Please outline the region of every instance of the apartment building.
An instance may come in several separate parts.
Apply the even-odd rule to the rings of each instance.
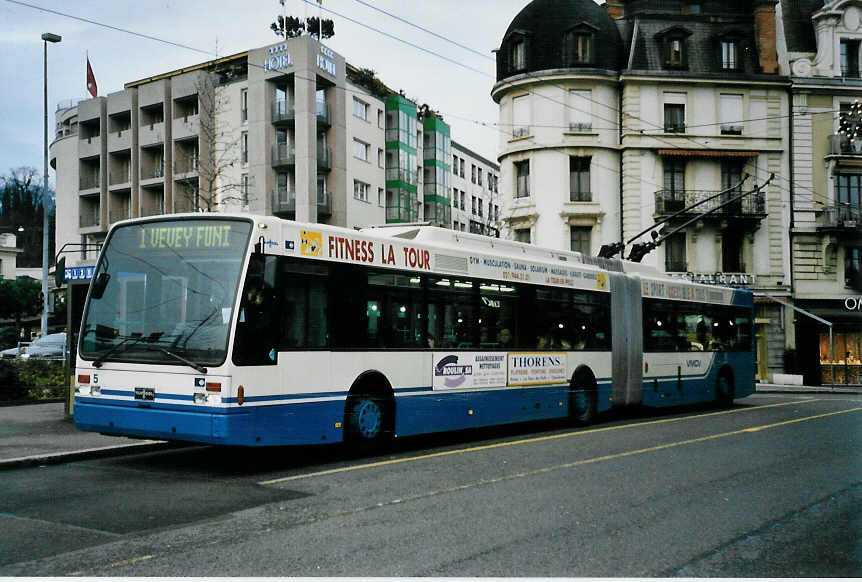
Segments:
[[[452,142],[452,229],[500,238],[499,165],[490,161],[457,142]]]
[[[56,136],[50,148],[51,166],[57,171],[57,248],[70,241],[80,246],[80,260],[92,260],[93,251],[113,223],[123,219],[169,213],[202,211],[247,212],[350,227],[392,223],[426,222],[448,228],[452,226],[451,169],[451,129],[435,111],[415,103],[381,83],[370,71],[358,69],[316,39],[304,36],[125,84],[123,90],[102,97],[61,104],[56,115]]]
[[[788,122],[788,78],[778,71],[775,0],[730,3],[718,0],[609,0],[601,7],[591,0],[533,0],[512,21],[497,52],[497,81],[490,95],[499,105],[499,126],[512,128],[500,138],[500,181],[509,194],[502,199],[502,218],[508,238],[596,255],[604,244],[648,242],[637,234],[659,221],[665,221],[656,233],[669,238],[642,259],[668,272],[703,282],[745,286],[763,295],[791,296],[790,256],[786,242],[790,222]],[[783,369],[783,354],[793,346],[792,310],[765,299],[757,307],[759,376],[765,379]],[[737,195],[763,185],[773,172],[777,176],[762,190],[735,200]],[[689,212],[675,213],[702,202]]]
[[[795,372],[803,374],[806,384],[862,384],[862,197],[862,68],[862,2],[849,0],[782,0],[779,35],[784,39],[780,53],[781,66],[792,81],[792,124],[791,207],[793,211],[790,242],[793,259],[793,303],[803,311],[796,314],[796,335]]]

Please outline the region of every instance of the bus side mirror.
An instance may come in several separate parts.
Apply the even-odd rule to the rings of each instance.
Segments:
[[[55,287],[62,287],[65,281],[65,257],[61,257],[56,263],[55,268]]]
[[[100,272],[95,278],[92,283],[91,297],[95,299],[101,299],[104,293],[106,287],[110,279],[110,275],[104,272]]]

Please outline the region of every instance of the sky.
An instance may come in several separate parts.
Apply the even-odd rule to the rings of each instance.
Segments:
[[[124,83],[277,42],[269,24],[281,13],[303,17],[319,14],[314,0],[285,0],[284,8],[275,0],[49,0],[0,0],[0,21],[5,23],[0,43],[0,115],[0,175],[7,174],[12,167],[31,166],[43,171],[43,48],[40,34],[48,32],[63,36],[59,44],[48,44],[48,122],[50,143],[54,130],[54,114],[60,101],[86,97],[86,60],[89,56],[101,97],[123,89]],[[510,22],[530,0],[431,0],[420,2],[397,0],[324,0],[324,18],[334,19],[336,36],[323,42],[358,67],[371,69],[390,87],[437,110],[452,127],[452,139],[487,158],[495,161],[499,139],[497,107],[489,95],[495,79],[494,54]],[[437,34],[443,39],[412,27],[374,9],[370,5]],[[102,26],[95,22],[182,45],[176,46]],[[357,24],[349,18],[421,47],[408,45]],[[94,22],[86,22],[47,11],[55,11]]]

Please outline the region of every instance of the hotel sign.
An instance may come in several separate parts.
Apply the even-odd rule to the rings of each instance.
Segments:
[[[274,71],[285,68],[291,67],[293,64],[290,55],[287,51],[287,44],[282,44],[271,47],[267,50],[268,56],[263,63],[263,68],[265,72]]]

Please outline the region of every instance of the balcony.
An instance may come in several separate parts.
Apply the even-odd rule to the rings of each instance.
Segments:
[[[100,187],[100,180],[98,171],[91,173],[89,172],[85,173],[81,173],[79,180],[79,190],[85,190],[96,189]]]
[[[272,193],[272,213],[280,215],[284,214],[291,215],[295,215],[296,209],[296,192],[291,191],[284,187],[275,187]],[[331,193],[322,190],[318,190],[317,195],[317,210],[318,216],[331,216]]]
[[[846,204],[840,204],[824,207],[822,216],[818,226],[822,229],[829,230],[862,232],[862,208]]]
[[[862,157],[862,139],[851,139],[845,135],[834,134],[829,136],[829,155],[842,156],[855,156]]]
[[[317,123],[319,127],[327,127],[331,126],[331,115],[330,108],[328,104],[324,102],[316,101],[316,115]]]
[[[199,173],[199,158],[196,156],[182,156],[174,161],[174,172],[176,178],[184,175],[191,175]]]
[[[277,124],[292,123],[295,119],[295,111],[293,103],[283,100],[277,100],[273,102],[272,113],[272,123]]]
[[[295,166],[295,149],[285,144],[275,144],[272,148],[272,159],[271,163],[273,167],[291,166]]]
[[[332,167],[332,151],[330,147],[318,144],[317,151],[317,166],[318,170],[329,171]]]
[[[718,208],[722,204],[739,194],[737,191],[715,198],[681,215],[687,219],[714,209],[718,209],[704,217],[704,219],[717,218],[717,219],[738,218],[761,220],[766,217],[765,200],[765,195],[761,192],[752,193],[726,206]],[[687,190],[683,191],[665,190],[655,192],[656,216],[666,216],[682,210],[718,194],[720,191]]]
[[[686,127],[685,123],[666,123],[664,126],[664,133],[686,133]]]
[[[153,165],[149,165],[141,168],[141,179],[144,180],[160,179],[164,177],[164,169],[163,164],[160,162]]]

